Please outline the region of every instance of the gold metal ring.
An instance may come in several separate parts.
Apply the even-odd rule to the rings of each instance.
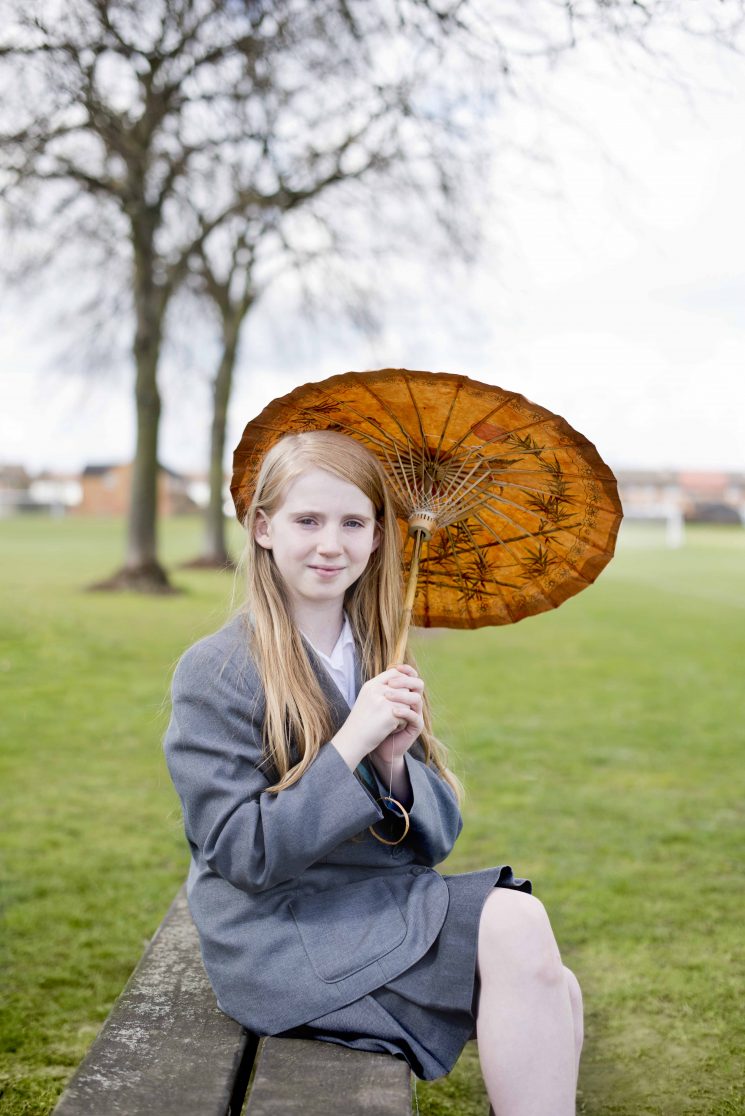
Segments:
[[[410,827],[410,822],[409,815],[407,811],[398,800],[394,799],[392,796],[386,795],[375,800],[384,804],[389,803],[398,808],[401,812],[405,825],[403,834],[396,840],[387,840],[375,832],[373,825],[369,826],[369,830],[373,837],[381,843],[391,846],[399,844],[405,839]]]

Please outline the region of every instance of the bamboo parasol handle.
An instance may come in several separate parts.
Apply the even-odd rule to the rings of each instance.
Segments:
[[[403,662],[406,648],[418,578],[420,549],[423,538],[427,537],[427,533],[417,528],[413,533],[415,542],[406,588],[403,611],[395,646],[391,666]],[[398,726],[399,731],[406,726],[406,721],[399,721]]]
[[[413,532],[415,541],[405,594],[403,611],[393,655],[392,665],[403,662],[406,648],[408,635],[416,592],[419,568],[419,561],[421,545],[423,538],[427,537],[427,532],[416,528]]]

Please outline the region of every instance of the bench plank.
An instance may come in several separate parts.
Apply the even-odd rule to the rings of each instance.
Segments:
[[[257,1040],[219,1009],[202,964],[197,935],[182,887],[92,1046],[55,1107],[54,1116],[169,1116],[224,1116],[240,1112]]]
[[[411,1116],[410,1068],[405,1062],[390,1055],[365,1052],[330,1043],[314,1040],[266,1037],[260,1040],[244,1116],[378,1116]]]

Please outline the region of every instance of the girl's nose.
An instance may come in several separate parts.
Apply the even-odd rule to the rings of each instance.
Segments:
[[[335,525],[327,524],[322,533],[317,545],[319,552],[326,554],[341,552],[341,547],[339,537],[339,528]]]

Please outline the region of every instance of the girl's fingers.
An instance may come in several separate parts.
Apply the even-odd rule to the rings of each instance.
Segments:
[[[419,692],[395,690],[384,691],[384,696],[390,701],[402,703],[406,703],[412,706],[421,707],[421,700],[422,696]]]
[[[391,703],[391,711],[394,716],[398,716],[400,710],[407,710],[407,718],[414,717],[420,717],[419,711],[407,705]]]
[[[408,664],[394,664],[388,669],[405,674],[412,677],[419,677],[415,669]]]
[[[422,703],[419,695],[398,695],[394,696],[388,696],[388,701],[396,708],[405,708],[409,710],[417,716],[422,716]]]
[[[424,686],[424,680],[417,676],[407,676],[404,678],[398,677],[394,676],[388,679],[386,684],[400,688],[423,690]]]
[[[407,706],[402,705],[394,705],[393,710],[395,715],[413,723],[421,720],[420,716],[417,711]]]

